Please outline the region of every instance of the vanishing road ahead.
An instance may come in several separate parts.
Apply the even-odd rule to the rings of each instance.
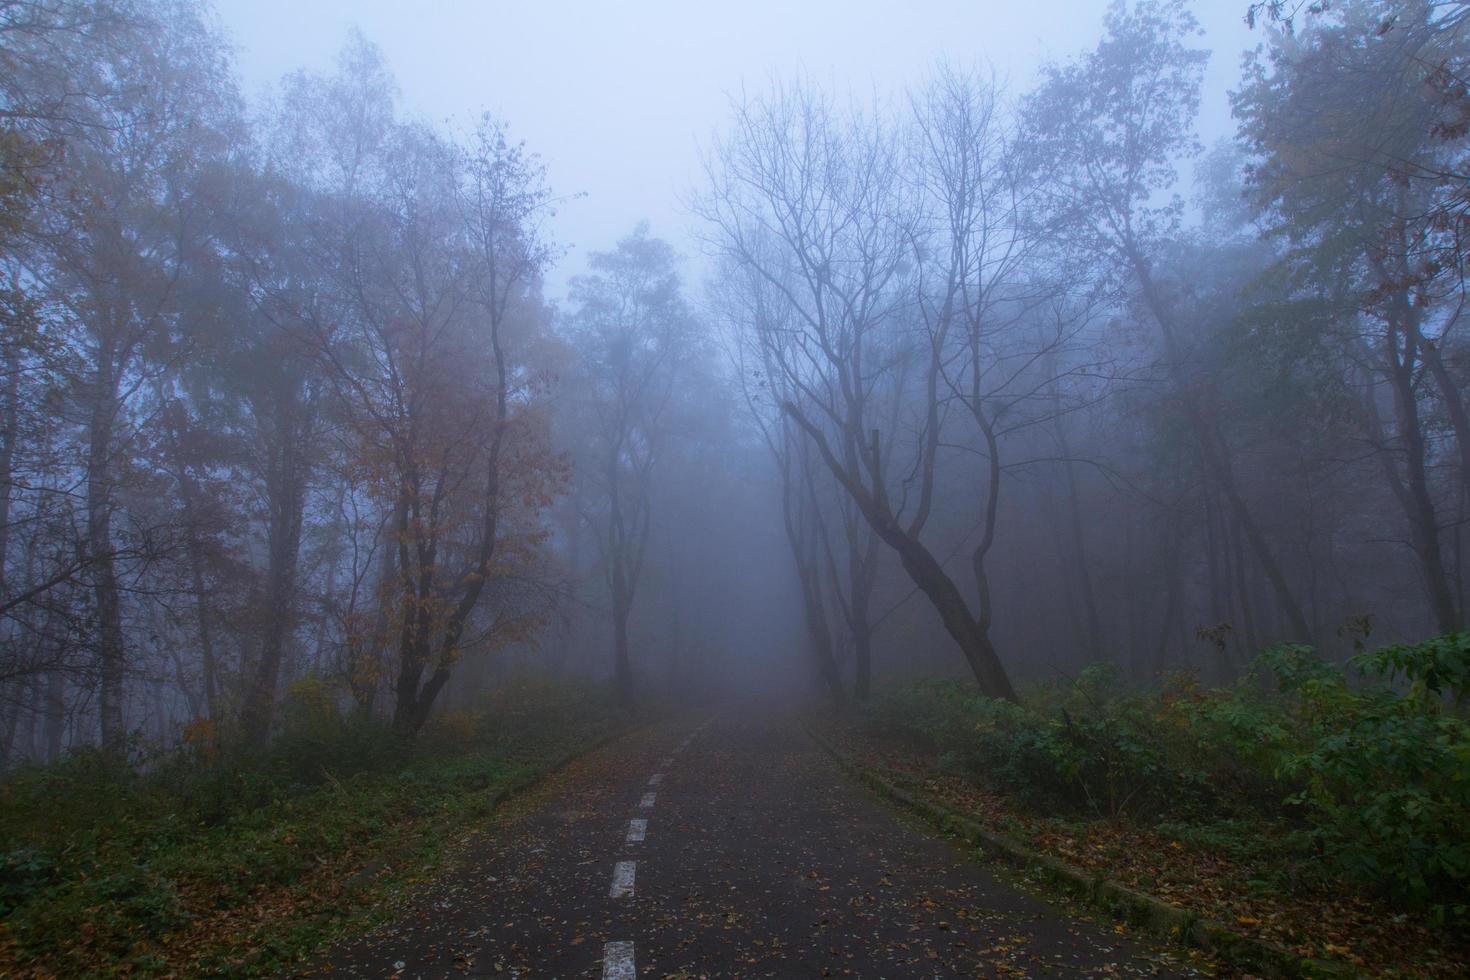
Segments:
[[[701,726],[668,724],[624,738],[568,767],[526,808],[466,854],[460,868],[420,895],[393,923],[328,955],[308,975],[339,977],[447,977],[626,978],[769,977],[1188,976],[1180,957],[1119,935],[1111,926],[1070,916],[991,875],[983,862],[895,815],[851,781],[791,723],[728,712]]]

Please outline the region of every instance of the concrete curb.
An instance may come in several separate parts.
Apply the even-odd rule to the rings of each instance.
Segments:
[[[1263,976],[1285,978],[1349,977],[1357,973],[1347,965],[1301,956],[1274,943],[1241,934],[1222,924],[1107,878],[1090,873],[1054,857],[1034,851],[1010,837],[992,831],[954,809],[918,797],[851,759],[807,725],[803,725],[807,735],[845,770],[874,791],[920,815],[937,828],[973,844],[990,855],[1027,870],[1039,871],[1047,884],[1129,923],[1145,933],[1206,951],[1238,967],[1247,968]]]

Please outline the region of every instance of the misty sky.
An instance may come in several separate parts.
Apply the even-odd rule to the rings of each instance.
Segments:
[[[692,249],[682,202],[699,177],[700,148],[727,121],[729,94],[801,71],[837,89],[887,94],[921,78],[938,57],[960,64],[989,61],[1015,90],[1027,88],[1038,63],[1093,47],[1100,36],[1106,0],[911,0],[902,4],[864,0],[744,0],[738,3],[643,0],[622,3],[560,0],[219,0],[220,16],[239,47],[239,68],[252,96],[294,69],[328,70],[353,24],[382,47],[402,90],[405,110],[435,121],[468,121],[489,109],[544,158],[556,193],[587,195],[565,203],[551,230],[559,243],[573,249],[550,280],[552,296],[560,293],[566,277],[583,269],[586,251],[608,248],[642,218],[686,252]],[[1256,42],[1243,22],[1246,0],[1200,0],[1194,6],[1214,54],[1205,82],[1201,134],[1207,144],[1233,131],[1225,92],[1237,81],[1241,51]]]

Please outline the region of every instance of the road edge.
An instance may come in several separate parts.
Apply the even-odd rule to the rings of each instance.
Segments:
[[[577,761],[657,723],[651,719],[640,719],[605,733],[581,745],[570,748],[543,765],[530,768],[525,774],[488,792],[480,820],[486,824],[476,828],[470,833],[479,834],[490,832],[490,821],[501,817],[498,811],[506,804],[538,788],[550,778]],[[232,965],[241,976],[275,976],[285,980],[307,975],[301,972],[301,964],[319,962],[321,956],[351,934],[366,934],[376,927],[370,917],[385,907],[384,903],[378,902],[341,921],[334,929],[333,935],[318,944],[291,963],[281,964],[279,969],[269,974],[257,973],[254,968],[265,954],[264,948]],[[382,855],[342,881],[343,891],[368,888],[382,875],[393,872],[405,853],[401,850]],[[438,875],[450,872],[454,858],[434,873]],[[465,837],[456,847],[464,846]],[[406,894],[399,899],[407,900]]]
[[[1010,864],[1041,873],[1041,878],[1048,884],[1155,937],[1200,949],[1237,966],[1252,968],[1266,976],[1296,980],[1300,978],[1337,978],[1357,975],[1348,965],[1299,955],[1274,943],[1242,934],[1221,923],[1099,875],[1092,874],[1052,856],[1036,852],[1012,838],[991,831],[969,817],[946,806],[916,796],[849,757],[804,721],[801,726],[808,737],[838,763],[839,767],[872,790],[915,813],[942,832],[952,834]]]
[[[530,768],[526,773],[490,791],[485,799],[483,819],[488,821],[505,804],[537,788],[548,779],[581,758],[596,752],[621,739],[647,727],[651,722],[639,721],[604,734],[586,744],[569,749],[542,766]],[[361,887],[371,882],[380,874],[393,868],[396,856],[387,853],[344,880],[344,887]]]

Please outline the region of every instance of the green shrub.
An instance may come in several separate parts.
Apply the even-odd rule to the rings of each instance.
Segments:
[[[936,762],[1047,815],[1068,814],[1204,825],[1255,823],[1277,837],[1284,821],[1301,864],[1294,876],[1311,867],[1430,910],[1439,919],[1464,919],[1470,895],[1470,727],[1464,711],[1470,696],[1470,637],[1458,634],[1358,655],[1343,668],[1322,661],[1308,647],[1284,646],[1263,652],[1249,675],[1233,686],[1207,690],[1188,676],[1173,677],[1157,690],[1127,691],[1110,668],[1090,667],[1075,678],[1030,689],[1018,704],[987,699],[964,681],[929,681],[882,692],[863,720],[874,733],[899,738],[933,754]]]
[[[1312,842],[1335,870],[1401,898],[1430,905],[1438,917],[1464,917],[1470,886],[1470,725],[1456,707],[1464,702],[1470,670],[1470,637],[1460,634],[1356,656],[1349,666],[1365,683],[1353,686],[1347,677],[1316,660],[1306,648],[1283,648],[1263,654],[1294,706],[1299,727],[1295,743],[1282,753],[1279,770],[1303,785],[1289,800],[1306,808]]]
[[[1048,812],[1083,812],[1112,817],[1153,815],[1209,806],[1211,791],[1196,768],[1175,766],[1162,741],[1158,702],[1121,693],[1111,668],[1088,668],[1076,680],[1035,689],[1021,705],[985,698],[964,682],[931,681],[882,694],[870,711],[867,724],[889,734],[898,734],[933,751],[990,788],[1016,796],[1034,808]]]

